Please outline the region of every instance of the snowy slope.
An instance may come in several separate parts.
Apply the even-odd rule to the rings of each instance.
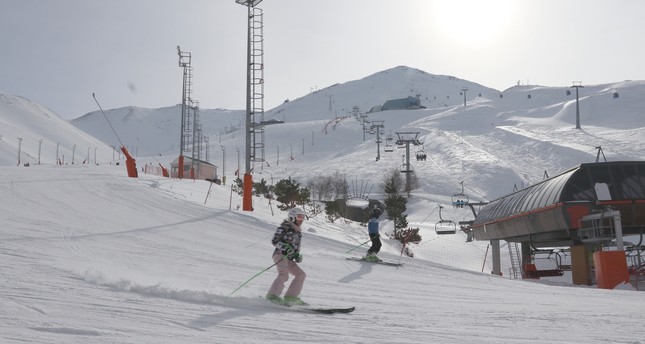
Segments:
[[[113,149],[93,136],[81,131],[70,123],[41,105],[22,97],[0,93],[0,166],[16,166],[19,160],[18,155],[20,151],[20,164],[28,163],[32,165],[39,162],[43,164],[56,164],[57,157],[63,163],[67,164],[88,162],[99,163],[111,161]]]
[[[357,306],[352,314],[328,316],[297,313],[261,300],[276,274],[271,268],[229,297],[236,288],[272,263],[270,239],[276,226],[285,215],[258,198],[254,202],[255,212],[236,211],[240,199],[226,186],[213,185],[205,203],[210,184],[201,181],[177,180],[144,175],[137,179],[126,178],[123,166],[68,166],[2,167],[0,241],[0,342],[9,344],[26,343],[283,343],[288,342],[337,343],[644,343],[645,337],[642,293],[627,290],[610,290],[507,279],[474,271],[448,267],[427,258],[400,257],[396,243],[385,239],[382,258],[406,263],[400,268],[345,261],[346,252],[366,238],[365,228],[354,223],[330,224],[319,215],[304,222],[303,269],[308,273],[302,298],[315,305]],[[439,248],[444,237],[427,242],[427,247]],[[472,260],[481,266],[483,255]]]

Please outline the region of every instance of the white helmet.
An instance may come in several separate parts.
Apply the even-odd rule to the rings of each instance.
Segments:
[[[305,216],[306,215],[304,211],[301,208],[295,207],[291,209],[290,209],[288,213],[288,219],[290,222],[294,222],[296,219],[297,215],[301,215]]]

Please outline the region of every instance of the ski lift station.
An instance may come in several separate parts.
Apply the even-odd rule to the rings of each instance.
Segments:
[[[524,278],[536,278],[548,276],[561,276],[564,269],[570,269],[574,285],[591,285],[595,282],[599,288],[612,289],[618,285],[627,282],[638,283],[639,277],[645,276],[645,264],[642,260],[643,252],[643,233],[645,229],[645,161],[624,161],[620,162],[599,162],[582,164],[559,175],[492,201],[481,208],[469,229],[476,240],[490,240],[493,256],[493,274],[500,274],[500,239],[508,242],[512,261],[514,256],[511,248],[515,246]],[[571,258],[570,266],[557,265],[555,269],[537,271],[535,264],[536,253],[554,252],[546,248],[567,247]],[[636,244],[623,241],[625,236],[635,237]]]

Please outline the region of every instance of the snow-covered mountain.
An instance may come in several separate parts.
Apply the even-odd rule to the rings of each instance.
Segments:
[[[181,104],[158,109],[150,109],[135,107],[128,107],[104,111],[106,116],[98,110],[70,121],[73,125],[111,145],[117,147],[124,145],[136,156],[147,156],[163,154],[170,154],[175,151],[179,151],[181,124]],[[220,135],[238,130],[244,127],[245,110],[200,109],[199,114],[200,123],[205,136],[211,137],[213,141]],[[106,120],[107,115],[110,122],[111,127]]]
[[[390,153],[382,151],[377,155],[375,135],[363,134],[364,126],[353,113],[356,106],[369,122],[383,121],[382,150],[386,143],[396,141],[398,132],[416,132],[423,146],[412,146],[412,167],[422,183],[418,191],[447,196],[459,190],[459,181],[483,198],[491,199],[509,192],[514,188],[531,184],[583,162],[595,161],[599,146],[609,160],[639,160],[645,157],[645,113],[640,101],[645,95],[645,81],[628,81],[602,85],[586,85],[579,90],[580,120],[583,128],[576,131],[576,90],[570,87],[519,86],[499,91],[451,76],[437,76],[412,68],[400,66],[357,80],[330,86],[266,111],[264,120],[281,119],[285,124],[265,126],[265,163],[253,167],[256,174],[269,173],[275,178],[289,175],[303,182],[311,175],[330,173],[340,167],[353,173],[348,177],[377,183],[382,171],[401,167],[404,150],[396,149]],[[43,139],[41,163],[53,163],[57,142],[61,153],[69,163],[73,149],[77,157],[94,159],[95,150],[97,163],[113,161],[119,157],[111,147],[126,146],[142,163],[167,164],[177,156],[181,121],[180,105],[157,109],[131,107],[92,112],[70,122],[85,132],[75,130],[65,121],[42,106],[16,96],[3,95],[0,112],[3,123],[0,162],[4,166],[17,164],[18,137],[22,137],[22,161],[37,163],[39,140]],[[224,175],[231,176],[245,156],[244,110],[199,109],[202,132],[210,141],[201,157],[219,166]],[[409,96],[418,97],[425,109],[367,112],[375,105]],[[427,161],[413,161],[416,152],[426,153]],[[286,162],[290,162],[288,173],[282,173]],[[106,143],[101,145],[84,131]]]

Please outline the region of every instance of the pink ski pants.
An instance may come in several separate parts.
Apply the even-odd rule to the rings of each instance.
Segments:
[[[295,275],[284,297],[298,297],[301,293],[306,275],[304,271],[298,266],[296,262],[286,259],[282,259],[283,255],[281,254],[277,254],[272,257],[276,265],[278,271],[278,275],[274,281],[268,293],[276,296],[280,296],[288,279],[289,279],[289,274]]]

